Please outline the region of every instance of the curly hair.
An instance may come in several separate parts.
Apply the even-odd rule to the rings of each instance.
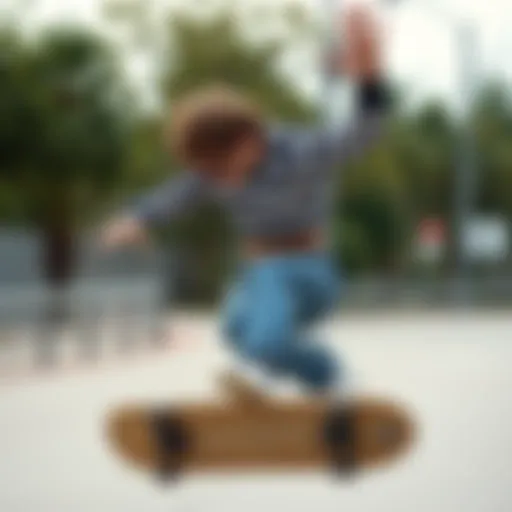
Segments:
[[[169,144],[176,157],[183,163],[189,165],[199,162],[203,163],[218,162],[227,157],[232,150],[246,138],[255,136],[260,137],[263,131],[261,113],[249,100],[235,90],[222,86],[213,86],[190,93],[176,104],[172,111],[171,120],[167,134]]]

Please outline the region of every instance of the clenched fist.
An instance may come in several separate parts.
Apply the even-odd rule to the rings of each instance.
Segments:
[[[369,7],[361,6],[353,6],[344,15],[342,19],[343,43],[343,47],[338,60],[340,66],[343,73],[356,80],[361,81],[372,79],[381,74],[382,70],[382,58],[381,31],[375,15]]]

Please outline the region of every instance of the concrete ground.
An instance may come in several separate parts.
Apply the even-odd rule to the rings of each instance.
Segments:
[[[134,364],[113,365],[47,378],[5,381],[0,382],[0,511],[6,512],[196,512],[266,511],[435,512],[510,512],[512,504],[512,314],[505,312],[420,315],[362,315],[335,319],[323,329],[354,370],[361,388],[396,398],[412,407],[421,428],[421,438],[411,456],[386,469],[373,471],[355,482],[337,484],[326,475],[309,473],[278,475],[260,474],[195,476],[174,490],[159,488],[149,479],[122,465],[108,450],[102,438],[102,424],[109,408],[125,401],[215,397],[214,376],[229,363],[218,342],[213,318],[203,315],[180,317],[182,350],[170,351]]]

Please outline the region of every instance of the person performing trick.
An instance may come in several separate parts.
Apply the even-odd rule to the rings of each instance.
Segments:
[[[203,201],[217,201],[229,211],[238,234],[242,263],[240,272],[227,298],[223,320],[223,333],[231,348],[248,366],[271,378],[291,378],[315,396],[336,396],[340,390],[343,395],[345,370],[341,361],[318,340],[309,338],[308,328],[332,311],[340,295],[341,281],[331,257],[327,232],[331,214],[332,198],[337,173],[347,162],[372,147],[382,134],[389,103],[381,56],[381,47],[377,23],[368,8],[358,7],[347,11],[343,17],[344,43],[333,59],[337,70],[355,85],[357,113],[345,127],[285,128],[267,126],[258,109],[242,95],[228,88],[214,87],[193,93],[174,108],[167,138],[175,155],[187,170],[142,198],[131,208],[107,224],[102,235],[103,244],[108,248],[145,242],[151,229],[189,211]]]

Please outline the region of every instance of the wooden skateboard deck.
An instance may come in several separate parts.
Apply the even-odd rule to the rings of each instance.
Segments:
[[[113,412],[107,422],[107,436],[109,443],[122,459],[139,469],[170,479],[186,472],[221,470],[265,469],[289,470],[300,468],[330,468],[340,474],[346,474],[370,467],[388,463],[404,454],[412,444],[414,431],[413,422],[404,409],[391,402],[371,397],[352,400],[338,406],[312,401],[283,402],[261,397],[247,389],[234,394],[232,402],[216,405],[208,404],[172,405],[152,408],[146,405],[128,406]]]

